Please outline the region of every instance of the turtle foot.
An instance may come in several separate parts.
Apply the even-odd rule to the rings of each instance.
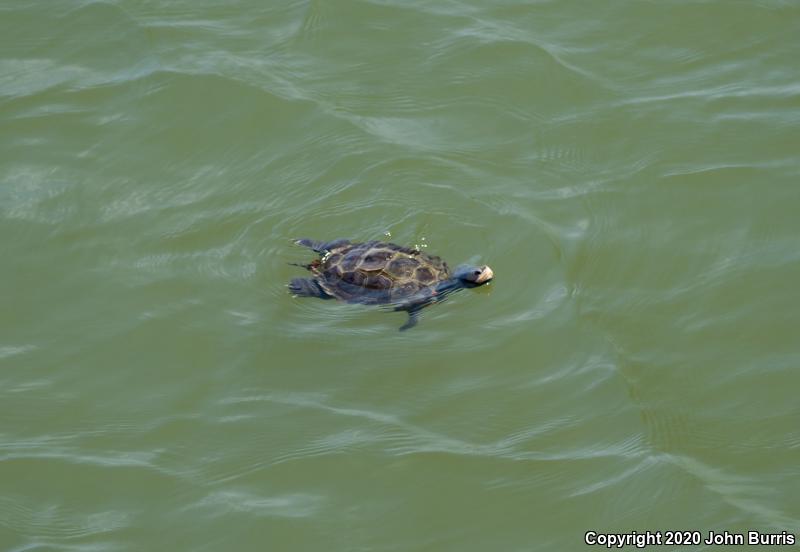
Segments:
[[[326,299],[330,298],[314,279],[306,278],[294,278],[288,285],[289,292],[293,295],[299,297],[314,297]]]

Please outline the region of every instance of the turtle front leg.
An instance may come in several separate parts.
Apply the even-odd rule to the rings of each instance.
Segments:
[[[410,309],[406,312],[408,312],[408,319],[405,324],[400,327],[398,331],[405,331],[415,326],[418,322],[420,309],[416,309]]]
[[[324,299],[331,299],[332,297],[326,293],[316,281],[316,280],[309,278],[294,278],[288,285],[289,292],[293,295],[299,297],[314,297]]]

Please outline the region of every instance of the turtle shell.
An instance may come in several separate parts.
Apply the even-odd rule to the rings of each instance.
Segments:
[[[324,292],[350,303],[376,304],[403,303],[409,300],[422,301],[434,295],[434,287],[440,282],[450,278],[448,266],[440,257],[427,255],[415,249],[400,246],[395,244],[374,241],[358,244],[349,244],[330,250],[312,270]]]

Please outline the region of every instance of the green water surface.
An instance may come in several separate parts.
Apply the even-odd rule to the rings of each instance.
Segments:
[[[782,0],[738,1],[314,0],[291,2],[3,0],[0,11],[0,550],[583,551],[585,531],[800,531],[800,3]],[[426,310],[418,327],[400,334],[404,315],[354,305],[290,297],[285,286],[313,256],[289,241],[296,237],[388,239],[458,262],[489,263],[496,281]]]

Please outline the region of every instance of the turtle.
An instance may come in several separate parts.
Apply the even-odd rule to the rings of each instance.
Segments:
[[[320,258],[301,266],[311,272],[311,278],[294,278],[288,285],[289,292],[296,297],[313,297],[325,299],[336,299],[349,303],[390,306],[395,311],[407,311],[408,319],[399,329],[403,331],[415,326],[421,309],[431,304],[442,301],[446,296],[457,290],[484,285],[493,279],[493,270],[487,266],[460,265],[453,272],[440,257],[429,255],[417,249],[379,241],[354,243],[347,239],[339,239],[328,242],[308,239],[296,239],[294,243],[311,249],[320,254]]]

